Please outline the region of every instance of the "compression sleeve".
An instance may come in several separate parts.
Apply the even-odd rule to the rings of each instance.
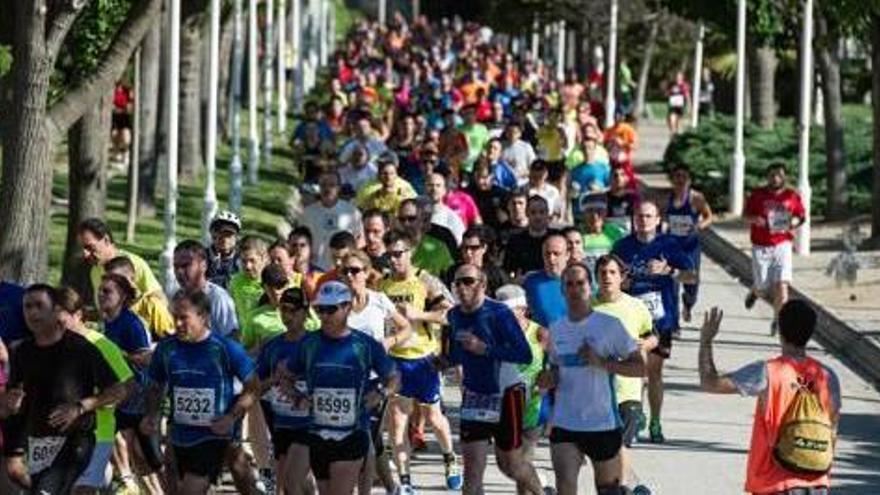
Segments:
[[[488,349],[488,356],[497,360],[511,363],[522,364],[529,364],[532,360],[532,352],[524,333],[511,310],[505,307],[497,309],[495,325],[493,325],[493,331],[496,335],[495,341],[500,344],[493,346]]]

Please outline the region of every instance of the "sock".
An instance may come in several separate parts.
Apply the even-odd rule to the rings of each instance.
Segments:
[[[451,453],[444,453],[443,455],[444,463],[446,464],[450,464],[454,462],[455,460],[455,454],[450,452]]]
[[[400,474],[399,478],[400,480],[400,484],[410,486],[411,484],[411,478],[409,474]]]

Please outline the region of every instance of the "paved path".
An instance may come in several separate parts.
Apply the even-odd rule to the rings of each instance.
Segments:
[[[683,330],[681,339],[676,342],[666,375],[667,392],[664,413],[664,428],[668,441],[665,445],[638,444],[634,449],[634,473],[657,494],[741,494],[754,404],[752,399],[735,396],[712,396],[699,391],[697,368],[698,332],[694,326]],[[833,481],[835,494],[880,494],[880,393],[815,344],[809,351],[830,365],[840,377],[843,397],[843,408]],[[745,310],[742,303],[746,290],[712,261],[704,260],[700,301],[695,312],[695,322],[702,322],[703,312],[712,305],[719,305],[726,313],[716,348],[716,362],[720,370],[732,370],[751,361],[769,357],[778,351],[778,342],[769,336],[771,309],[760,302],[750,313]],[[414,463],[413,476],[421,494],[443,493],[442,466],[436,444],[431,442],[429,453],[418,455]],[[663,127],[649,122],[641,127],[642,143],[639,162],[643,164],[656,159],[661,155],[667,139]],[[492,463],[487,473],[486,493],[514,494],[513,484],[502,475]],[[548,449],[545,442],[537,452],[537,465],[548,480],[553,480]],[[581,493],[594,493],[591,479],[587,473],[583,476]],[[661,185],[661,177],[648,176],[649,183]],[[448,389],[449,397],[454,396],[454,390]]]

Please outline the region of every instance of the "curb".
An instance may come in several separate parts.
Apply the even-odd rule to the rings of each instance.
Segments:
[[[818,317],[815,338],[821,345],[844,361],[861,377],[880,390],[880,347],[807,295],[796,288],[791,286],[790,291],[792,295],[807,302],[816,312]],[[730,273],[748,287],[752,282],[751,258],[720,235],[714,229],[710,228],[700,233],[701,250]]]

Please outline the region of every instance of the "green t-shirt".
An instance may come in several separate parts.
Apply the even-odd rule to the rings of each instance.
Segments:
[[[412,256],[412,262],[415,266],[424,270],[437,277],[441,277],[455,262],[454,257],[443,242],[431,236],[424,236]]]
[[[133,377],[133,373],[126,361],[121,350],[102,333],[92,329],[86,329],[83,335],[100,353],[120,382],[128,381]],[[101,443],[113,442],[116,428],[114,406],[100,407],[96,412],[96,423],[95,432],[96,442]]]
[[[538,375],[543,368],[544,356],[544,350],[539,341],[539,337],[540,325],[533,321],[529,321],[525,334],[531,350],[533,358],[532,362],[526,365],[519,365],[518,370],[524,381],[528,395],[527,401],[525,406],[524,423],[524,429],[531,429],[538,426],[540,414],[542,398],[535,383]]]
[[[137,255],[121,249],[117,249],[117,256],[123,256],[129,259],[134,267],[134,280],[136,288],[140,294],[158,293],[162,293],[163,289],[145,260]],[[97,305],[97,301],[98,287],[105,272],[104,266],[99,265],[93,265],[90,269],[89,275],[94,295],[95,304]]]
[[[617,225],[604,223],[602,233],[592,234],[583,234],[583,248],[585,255],[585,262],[592,269],[595,276],[595,264],[599,257],[610,253],[615,243],[625,236],[625,232]]]
[[[229,282],[229,293],[235,305],[238,321],[241,322],[246,321],[249,314],[257,305],[263,293],[263,289],[259,278],[252,278],[242,272],[238,272],[233,275]]]
[[[468,173],[472,171],[475,162],[489,140],[489,133],[487,128],[483,124],[477,123],[472,125],[462,125],[459,129],[466,137],[468,145],[468,155],[462,165],[463,170]]]
[[[612,302],[602,302],[595,299],[592,304],[593,309],[618,318],[630,335],[637,340],[651,334],[653,327],[652,316],[642,301],[626,294],[621,294],[619,300]],[[618,404],[628,401],[636,401],[641,402],[642,379],[637,377],[629,377],[615,376],[615,391]]]
[[[259,349],[263,343],[280,334],[285,332],[286,328],[281,318],[280,311],[276,308],[268,304],[264,304],[256,307],[250,311],[242,326],[241,339],[241,344],[248,350],[255,349]]]

